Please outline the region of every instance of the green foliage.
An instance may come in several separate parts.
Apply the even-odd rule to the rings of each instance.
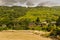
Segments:
[[[59,26],[60,26],[60,15],[56,22],[56,25]]]
[[[39,31],[43,29],[41,28],[43,27],[38,26],[34,27],[34,30],[39,30]]]
[[[58,37],[57,36],[59,35],[60,37],[60,28],[57,28],[53,30],[50,34],[50,36]]]
[[[35,23],[37,25],[41,24],[40,23],[40,20],[38,16]]]
[[[60,15],[59,12],[60,14],[59,10],[58,12],[57,9],[46,7],[36,7],[34,8],[30,8],[30,9],[25,16],[26,18],[30,18],[31,20],[35,20],[37,16],[38,17],[39,17],[41,21],[46,21],[44,20],[48,19],[52,21],[54,20],[55,22],[58,18],[58,15]]]

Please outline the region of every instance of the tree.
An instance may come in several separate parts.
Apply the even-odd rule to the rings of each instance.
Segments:
[[[41,24],[40,23],[40,20],[38,16],[35,23],[37,25]]]
[[[60,26],[60,15],[56,22],[56,26]]]

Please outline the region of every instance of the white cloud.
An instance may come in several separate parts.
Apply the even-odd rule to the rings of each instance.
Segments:
[[[60,0],[0,0],[0,5],[17,5],[17,6],[27,6],[26,3],[32,3],[28,5],[30,5],[33,6],[33,5],[31,5],[31,4],[34,4],[34,6],[37,6],[37,5],[42,3],[43,5],[46,5],[46,6],[60,5]],[[46,2],[51,1],[49,3],[46,3]]]

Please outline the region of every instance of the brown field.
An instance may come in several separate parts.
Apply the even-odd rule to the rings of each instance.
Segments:
[[[43,37],[39,35],[37,35],[35,34],[30,31],[26,30],[17,30],[11,31],[13,30],[9,30],[7,31],[1,31],[0,34],[0,40],[53,40],[50,38]]]

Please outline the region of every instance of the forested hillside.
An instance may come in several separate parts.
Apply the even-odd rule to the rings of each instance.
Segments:
[[[57,22],[55,21],[59,18],[60,14],[60,9],[53,7],[55,8],[51,7],[42,7],[44,6],[38,7],[33,7],[35,8],[31,7],[29,8],[28,6],[28,8],[16,6],[10,7],[4,6],[0,6],[0,23],[1,27],[3,25],[8,25],[9,26],[11,24],[20,23],[20,22],[25,20],[29,22],[27,23],[33,22],[31,21],[36,21],[37,17],[38,17],[41,22],[46,21],[47,20],[52,22],[53,21]],[[26,25],[26,22],[25,23]]]
[[[26,13],[28,10],[24,7],[20,7],[16,6],[12,7],[2,6],[0,6],[0,26],[4,26],[2,27],[7,26],[11,25],[10,26],[10,27],[15,24],[19,22],[18,21],[17,18],[21,17],[25,15],[26,15]]]
[[[58,17],[60,14],[59,15],[60,11],[59,13],[60,10],[58,9],[46,7],[36,7],[34,8],[30,8],[30,9],[28,12],[27,11],[25,16],[28,18],[28,17],[32,20],[37,18],[35,17],[39,17],[41,21],[44,21],[48,19],[51,21],[55,21],[59,18]]]
[[[32,30],[40,30],[51,31],[51,34],[50,35],[54,34],[53,35],[54,36],[60,35],[59,31],[60,33],[60,26],[59,28],[60,24],[60,6],[59,8],[57,7],[44,7],[42,6],[38,7],[40,6],[34,7],[27,7],[29,8],[17,6],[10,7],[4,6],[0,6],[0,30],[6,30],[10,29],[15,30],[29,30],[27,29]],[[56,33],[54,33],[54,32],[55,32]]]

